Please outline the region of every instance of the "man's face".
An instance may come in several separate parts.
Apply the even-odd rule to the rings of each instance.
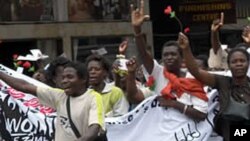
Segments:
[[[75,96],[81,95],[81,91],[83,87],[84,88],[86,84],[84,83],[87,82],[83,79],[80,79],[77,74],[77,72],[74,68],[70,67],[68,67],[64,69],[62,76],[62,87],[64,90],[66,94],[66,95]]]
[[[172,46],[167,46],[169,47],[164,47],[162,51],[162,60],[164,65],[167,69],[168,71],[172,72],[180,69],[182,60],[182,58],[178,50],[178,47]]]

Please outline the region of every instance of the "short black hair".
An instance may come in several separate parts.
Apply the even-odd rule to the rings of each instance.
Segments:
[[[177,41],[171,40],[169,41],[168,41],[163,44],[162,50],[162,52],[164,48],[167,47],[172,46],[176,47],[182,58],[183,56],[182,49],[180,47]]]
[[[248,63],[249,61],[249,54],[246,49],[247,49],[247,46],[245,46],[239,45],[241,46],[237,46],[229,51],[227,59],[228,66],[229,64],[229,62],[231,57],[233,53],[237,52],[241,52],[246,56]]]
[[[197,55],[195,58],[200,60],[203,61],[203,64],[205,68],[208,68],[208,56],[204,54],[199,54],[201,55]]]
[[[56,68],[59,66],[64,66],[71,62],[68,58],[60,56],[55,59],[50,63],[48,68],[46,69],[50,76],[53,77],[57,74],[55,74],[56,72]]]
[[[65,65],[64,68],[72,68],[76,70],[78,78],[82,79],[87,80],[88,76],[87,69],[85,64],[77,61],[78,62],[70,62]]]
[[[48,84],[49,85],[53,87],[56,87],[56,85],[53,80],[53,79],[56,75],[56,69],[60,66],[64,67],[66,65],[71,62],[68,58],[61,56],[58,57],[54,59],[54,60],[50,62],[48,68],[46,69]]]
[[[247,44],[243,42],[244,43],[239,43],[233,48],[241,48],[246,50],[246,49],[250,48],[250,46]]]
[[[90,61],[95,61],[100,62],[100,63],[104,70],[106,70],[109,74],[111,67],[111,65],[109,61],[103,56],[95,54],[91,54],[93,55],[88,56],[86,60],[85,64],[88,65]]]

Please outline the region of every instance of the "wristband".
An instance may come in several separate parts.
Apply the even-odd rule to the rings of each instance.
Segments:
[[[125,55],[121,54],[117,54],[116,57],[118,59],[123,59],[121,58],[125,59]]]

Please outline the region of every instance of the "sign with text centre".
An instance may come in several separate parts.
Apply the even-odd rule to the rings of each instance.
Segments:
[[[236,13],[235,0],[183,0],[179,3],[178,8],[178,14],[183,23],[187,24],[200,23],[210,23],[215,19],[219,18],[221,12],[224,12],[225,18],[225,23],[236,23]]]

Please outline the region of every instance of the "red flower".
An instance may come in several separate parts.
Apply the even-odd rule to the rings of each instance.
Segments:
[[[146,86],[150,88],[152,90],[154,90],[155,84],[155,80],[153,76],[149,76],[147,82],[146,81]]]
[[[171,6],[166,6],[168,7],[164,9],[164,13],[167,15],[171,14],[172,10]]]
[[[187,26],[184,30],[184,33],[189,33],[190,32],[190,28],[188,27]]]
[[[23,62],[22,61],[18,61],[17,64],[18,66],[22,65]]]
[[[31,63],[28,61],[26,61],[23,65],[24,68],[26,69],[31,67]]]
[[[18,55],[17,54],[13,54],[13,56],[12,56],[15,61],[18,57]]]

